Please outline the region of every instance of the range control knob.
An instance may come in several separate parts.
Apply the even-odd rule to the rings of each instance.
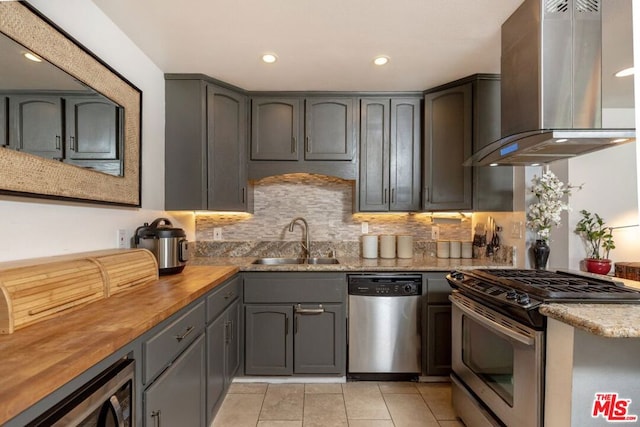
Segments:
[[[451,277],[457,280],[461,280],[464,278],[464,274],[463,273],[458,271],[455,271],[451,273]]]
[[[518,294],[516,302],[521,305],[526,305],[530,303],[530,299],[528,295],[529,294],[523,293],[519,294]]]
[[[407,284],[407,285],[404,286],[404,293],[408,294],[413,292],[413,290],[414,290],[412,285]]]
[[[507,290],[506,297],[509,300],[514,300],[518,298],[518,293],[514,290],[512,289],[508,291]]]

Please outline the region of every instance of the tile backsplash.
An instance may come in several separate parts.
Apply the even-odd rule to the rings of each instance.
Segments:
[[[432,216],[428,214],[391,213],[387,214],[353,214],[354,182],[333,177],[307,174],[289,174],[265,178],[254,183],[254,214],[199,213],[196,217],[196,251],[198,256],[272,256],[276,254],[280,256],[294,255],[300,252],[303,233],[301,226],[295,225],[293,232],[288,232],[288,225],[295,217],[304,217],[308,222],[314,256],[320,256],[332,250],[336,251],[338,256],[359,256],[363,222],[368,222],[369,234],[410,234],[414,236],[416,252],[433,250],[434,243],[431,237]],[[441,240],[471,240],[471,218],[461,216],[437,223]],[[214,241],[214,228],[221,228],[222,239]]]

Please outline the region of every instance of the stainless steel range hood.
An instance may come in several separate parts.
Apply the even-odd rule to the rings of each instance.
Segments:
[[[572,157],[635,140],[634,124],[625,129],[607,129],[602,127],[603,95],[603,61],[608,61],[603,55],[603,35],[609,43],[608,27],[618,28],[620,23],[603,23],[603,8],[612,5],[628,8],[629,33],[623,36],[631,40],[631,0],[526,0],[502,25],[501,96],[502,107],[501,122],[501,138],[473,155],[464,165],[534,165]],[[632,48],[628,48],[628,66],[632,66],[633,60]],[[629,96],[633,97],[632,77],[626,77],[632,82]]]

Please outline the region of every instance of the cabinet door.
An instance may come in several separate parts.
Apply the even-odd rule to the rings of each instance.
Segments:
[[[305,160],[352,160],[354,153],[354,98],[307,98],[305,102],[305,117],[306,121],[305,134]]]
[[[451,369],[451,304],[441,304],[437,305],[427,305],[427,361],[426,374],[433,376],[449,376]]]
[[[295,309],[294,364],[294,373],[299,374],[340,374],[345,372],[345,355],[344,344],[346,340],[345,333],[345,321],[344,306],[340,304],[315,304],[309,305],[305,304]]]
[[[425,128],[424,171],[424,198],[423,206],[424,210],[468,210],[472,208],[472,198],[471,187],[472,169],[461,165],[471,155],[472,143],[472,82],[460,86],[425,95],[425,117],[424,124]]]
[[[209,210],[238,211],[245,211],[247,207],[247,173],[246,150],[246,99],[243,95],[211,85],[207,85],[207,136],[208,178],[208,206]]]
[[[11,148],[49,158],[61,159],[63,155],[62,140],[62,103],[61,98],[52,96],[23,96],[17,95],[10,97],[9,113],[10,117],[9,144]]]
[[[251,160],[299,160],[298,147],[301,135],[300,117],[301,107],[301,98],[253,98],[252,103],[251,128]]]
[[[150,426],[158,425],[165,426],[186,426],[201,427],[205,425],[204,419],[205,375],[205,350],[204,335],[202,334],[155,382],[144,391],[144,407],[145,425]]]
[[[225,380],[225,389],[228,387],[239,367],[240,361],[241,344],[240,339],[240,303],[237,301],[227,308],[226,317],[226,332],[225,341],[226,347]]]
[[[65,150],[67,159],[119,159],[119,149],[121,138],[118,130],[119,128],[121,109],[102,97],[71,97],[65,98],[66,110],[66,139]]]
[[[8,146],[8,99],[6,96],[0,95],[0,147]]]
[[[420,147],[421,143],[420,122],[421,118],[420,109],[420,99],[391,99],[390,136],[390,211],[415,211],[420,209],[421,168]]]
[[[293,333],[292,329],[293,311],[292,306],[252,305],[245,305],[245,374],[250,375],[290,375],[293,371]]]
[[[217,319],[208,326],[206,331],[207,341],[207,403],[206,407],[207,423],[210,424],[213,418],[213,412],[222,397],[225,390],[225,358],[226,348],[225,344],[226,322],[226,316],[220,315]]]
[[[359,193],[359,205],[360,211],[389,211],[389,98],[385,99],[362,99],[360,110],[360,170]]]

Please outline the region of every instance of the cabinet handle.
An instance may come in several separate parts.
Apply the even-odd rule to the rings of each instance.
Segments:
[[[424,189],[425,194],[424,199],[425,197],[425,202],[431,201],[429,199],[429,187],[425,187],[425,191]]]
[[[391,203],[394,204],[395,202],[395,190],[393,187],[391,190]]]
[[[241,201],[244,205],[245,201],[245,193],[246,189],[244,186],[242,189],[242,196],[241,194],[242,198]]]
[[[224,297],[225,300],[232,298],[234,295],[234,293],[235,292],[231,291],[227,293]]]
[[[385,187],[384,191],[384,195],[383,202],[385,205],[387,202],[387,195],[388,191]]]
[[[294,319],[294,335],[297,335],[298,331],[298,319],[297,315]]]
[[[154,423],[155,427],[160,427],[160,417],[161,411],[159,410],[155,411],[152,411],[151,413],[151,417],[154,418]]]
[[[56,135],[55,138],[55,146],[56,150],[60,150],[61,148],[61,137],[58,135]]]
[[[184,333],[180,335],[176,335],[175,337],[178,342],[180,342],[186,338],[194,329],[194,327],[193,326],[189,326],[185,331]]]
[[[306,151],[307,153],[311,153],[311,139],[308,135],[306,138]]]
[[[225,338],[224,340],[226,345],[227,344],[230,342],[230,322],[225,322],[224,328],[225,328],[224,332]]]
[[[70,136],[70,148],[72,151],[76,151],[75,142],[75,138],[74,136]]]
[[[294,135],[292,138],[292,144],[291,149],[292,147],[292,153],[296,153],[297,151],[297,139]]]
[[[300,304],[298,304],[295,309],[296,314],[306,315],[310,315],[321,314],[325,312],[325,310],[321,303],[319,304],[317,309],[314,309],[302,308]]]

